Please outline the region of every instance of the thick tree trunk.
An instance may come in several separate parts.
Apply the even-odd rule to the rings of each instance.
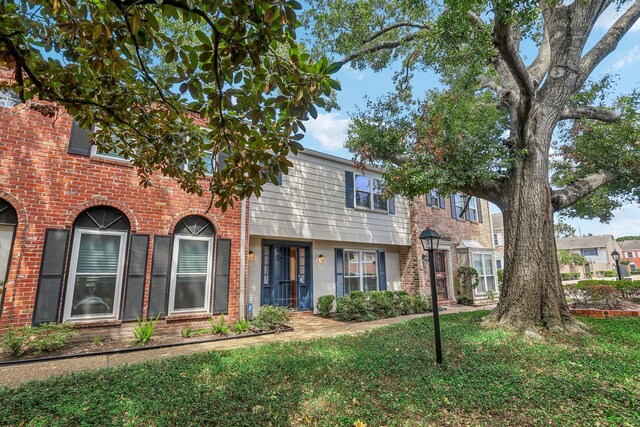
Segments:
[[[543,140],[529,146],[537,147],[516,161],[502,197],[503,205],[505,265],[504,282],[499,304],[489,317],[489,321],[497,321],[500,325],[517,329],[531,329],[538,325],[554,330],[576,331],[582,329],[583,325],[572,318],[566,302],[560,277],[554,232],[553,211],[548,173],[548,150],[545,138],[550,139],[550,131],[545,130],[542,135],[538,134]],[[536,135],[534,130],[528,135]]]

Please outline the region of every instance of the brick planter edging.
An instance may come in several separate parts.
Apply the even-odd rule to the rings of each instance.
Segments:
[[[571,314],[581,316],[597,318],[620,317],[640,317],[640,310],[618,310],[608,309],[604,310],[600,309],[570,309]]]

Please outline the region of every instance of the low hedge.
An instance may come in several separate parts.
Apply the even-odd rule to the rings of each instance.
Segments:
[[[568,272],[564,273],[561,273],[561,279],[564,280],[575,280],[580,278],[580,273],[578,272]]]
[[[420,297],[414,297],[410,295],[405,291],[375,291],[364,293],[360,291],[354,291],[349,294],[336,300],[336,314],[339,319],[349,321],[367,321],[376,320],[380,318],[388,318],[417,313],[423,313],[431,311],[430,301]]]

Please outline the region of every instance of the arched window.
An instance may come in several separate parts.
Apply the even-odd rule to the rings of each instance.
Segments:
[[[116,209],[104,205],[88,209],[80,214],[74,223],[73,238],[64,312],[64,320],[116,319],[120,311],[120,300],[124,276],[124,269],[127,240],[130,227],[129,222],[125,215]]]
[[[17,215],[16,210],[6,201],[0,198],[0,294],[1,296],[4,289],[4,285],[7,280],[9,271],[9,267],[11,260],[11,253],[17,225]]]
[[[176,226],[174,232],[173,252],[170,287],[169,314],[192,312],[209,312],[211,303],[212,275],[213,247],[215,235],[213,225],[204,217],[194,215],[183,218]]]

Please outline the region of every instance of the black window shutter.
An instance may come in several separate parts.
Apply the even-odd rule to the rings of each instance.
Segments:
[[[143,234],[132,234],[131,237],[128,264],[126,287],[124,301],[123,321],[135,320],[137,316],[143,317],[143,303],[145,287],[145,282],[148,258],[148,249],[150,236]]]
[[[378,251],[378,271],[379,291],[383,291],[387,290],[387,279],[386,272],[385,251]]]
[[[395,199],[396,198],[392,197],[388,200],[388,204],[389,212],[390,214],[394,214],[396,213],[395,208]]]
[[[216,256],[214,292],[214,314],[228,313],[229,291],[229,284],[231,253],[231,240],[227,239],[218,239],[217,245]]]
[[[149,318],[154,318],[159,315],[163,318],[167,313],[167,299],[168,283],[170,267],[171,244],[172,238],[169,236],[155,236],[154,240],[152,260],[151,278],[147,314]]]
[[[64,269],[67,253],[70,230],[46,229],[43,253],[41,262],[39,278],[33,318],[33,324],[37,326],[43,323],[59,321],[59,310]]]
[[[477,219],[479,223],[481,223],[483,222],[482,211],[482,203],[481,199],[476,198],[477,214]]]
[[[73,121],[68,151],[68,153],[81,155],[86,156],[91,156],[91,144],[90,139],[91,131],[86,129],[81,128],[79,124],[75,121]]]
[[[344,297],[344,263],[343,259],[344,255],[344,250],[336,248],[335,251],[335,263],[336,285],[336,298]]]
[[[345,171],[345,178],[346,200],[346,208],[355,208],[354,201],[354,176],[353,172]]]
[[[445,197],[443,196],[439,196],[439,206],[441,209],[445,209],[446,205],[445,204]]]

